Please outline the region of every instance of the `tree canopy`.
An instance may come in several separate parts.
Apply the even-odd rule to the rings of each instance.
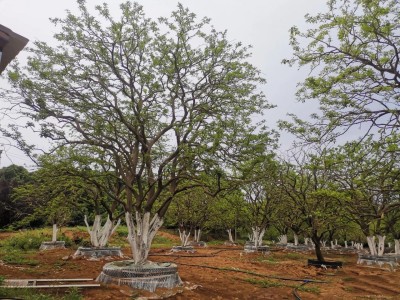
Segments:
[[[293,49],[293,57],[283,62],[302,67],[307,66],[312,72],[301,85],[297,95],[299,100],[304,101],[314,99],[318,101],[321,112],[312,115],[313,121],[309,122],[300,119],[295,116],[292,124],[281,122],[287,127],[308,143],[328,139],[332,140],[345,133],[355,126],[364,126],[361,135],[372,133],[387,135],[397,131],[400,125],[399,120],[400,113],[399,104],[400,70],[399,66],[400,20],[400,5],[398,1],[392,0],[328,0],[328,12],[318,14],[314,16],[306,15],[306,21],[311,28],[304,31],[296,27],[291,28],[290,43]]]
[[[246,60],[250,55],[248,47],[229,42],[226,32],[219,32],[209,26],[207,17],[198,21],[195,15],[181,5],[169,18],[160,18],[157,22],[146,18],[142,7],[135,3],[127,2],[121,5],[121,15],[117,21],[112,18],[106,4],[96,7],[97,16],[90,14],[83,1],[78,1],[80,15],[69,13],[65,19],[53,19],[54,24],[61,26],[61,32],[55,35],[59,46],[53,47],[43,42],[35,42],[27,66],[23,68],[15,67],[9,74],[14,94],[9,96],[10,101],[17,99],[17,104],[30,119],[27,125],[31,127],[39,127],[42,136],[55,140],[58,144],[71,144],[95,146],[96,155],[108,158],[127,188],[126,210],[132,210],[132,206],[141,211],[149,211],[163,190],[170,188],[171,195],[188,187],[179,187],[182,178],[187,178],[202,170],[209,171],[231,167],[244,155],[252,155],[264,150],[268,140],[268,133],[250,121],[254,114],[270,106],[257,86],[265,82],[259,71]],[[171,197],[160,207],[159,214],[163,216]],[[257,139],[250,140],[249,135],[257,131]]]

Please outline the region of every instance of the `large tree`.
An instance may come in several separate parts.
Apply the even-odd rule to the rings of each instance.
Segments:
[[[322,139],[334,139],[339,135],[346,133],[351,127],[362,126],[361,136],[372,132],[378,132],[383,135],[389,135],[392,131],[396,132],[400,126],[399,118],[400,114],[399,90],[400,86],[400,56],[399,52],[400,36],[400,3],[395,0],[328,0],[328,11],[314,16],[306,15],[306,21],[311,29],[303,31],[295,26],[291,30],[290,42],[293,48],[293,58],[283,62],[302,67],[309,67],[311,73],[301,85],[297,95],[299,100],[304,101],[314,99],[318,101],[320,105],[321,113],[312,114],[313,121],[307,122],[294,116],[294,122],[288,127],[306,142],[318,142]]]
[[[201,185],[203,180],[196,180],[199,174],[213,175],[214,192],[218,191],[222,175],[230,176],[237,162],[264,151],[269,142],[269,134],[262,126],[257,126],[251,121],[254,114],[269,107],[264,95],[258,89],[258,85],[265,82],[256,68],[247,61],[250,54],[248,48],[239,43],[230,43],[226,32],[220,32],[211,27],[207,18],[198,21],[195,15],[180,5],[168,18],[160,18],[156,21],[146,18],[142,6],[129,2],[121,4],[121,14],[118,19],[113,19],[106,4],[96,7],[96,15],[92,15],[86,7],[84,0],[78,0],[80,14],[67,13],[66,18],[53,20],[55,24],[61,26],[61,31],[55,35],[57,45],[53,47],[43,42],[35,42],[26,68],[16,67],[8,74],[13,88],[5,98],[17,105],[30,120],[27,125],[39,129],[42,136],[50,138],[60,144],[77,144],[94,146],[93,154],[107,161],[125,187],[124,205],[133,257],[137,264],[145,264],[153,237],[162,224],[164,216],[175,195],[190,188]],[[157,202],[157,210],[152,209]]]

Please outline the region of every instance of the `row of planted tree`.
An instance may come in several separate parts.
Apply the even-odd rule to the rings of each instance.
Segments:
[[[128,228],[128,238],[135,267],[145,265],[153,237],[165,221],[181,226],[181,234],[185,240],[189,232],[183,232],[185,226],[230,229],[246,224],[255,247],[261,242],[266,231],[273,227],[283,235],[289,230],[312,239],[318,259],[322,260],[321,241],[363,233],[373,254],[375,248],[374,235],[386,236],[398,245],[399,233],[399,112],[398,105],[399,77],[399,5],[396,1],[330,0],[327,4],[327,12],[305,17],[311,28],[303,32],[295,26],[290,30],[290,44],[293,48],[293,57],[283,61],[289,64],[308,65],[313,73],[300,85],[297,95],[300,100],[317,99],[321,109],[307,121],[294,116],[291,122],[281,121],[279,127],[293,133],[303,146],[286,155],[277,154],[277,133],[267,128],[263,112],[272,107],[260,89],[265,82],[261,70],[249,63],[250,51],[248,47],[229,38],[226,31],[215,31],[208,18],[199,19],[181,4],[170,16],[152,20],[146,18],[143,8],[138,3],[124,2],[119,17],[113,18],[107,5],[97,6],[93,14],[83,0],[78,0],[78,14],[68,12],[65,18],[52,20],[60,29],[54,37],[56,46],[37,41],[28,50],[30,55],[25,66],[16,64],[8,71],[9,88],[0,90],[4,105],[2,121],[9,120],[9,126],[0,126],[0,132],[40,166],[29,183],[13,190],[13,200],[22,212],[30,206],[32,211],[55,217],[72,213],[81,217],[85,208],[95,220],[91,236],[94,244],[103,245],[119,219],[123,218]],[[334,147],[336,141],[355,127],[365,129],[357,134],[361,139]],[[44,151],[53,155],[38,156],[38,148],[26,132],[30,129],[46,140]],[[107,214],[106,227],[100,230],[100,216]],[[185,216],[185,204],[193,216]]]
[[[148,251],[153,237],[162,223],[179,230],[183,247],[188,243],[190,235],[199,243],[201,231],[216,232],[227,232],[226,237],[234,244],[233,232],[240,232],[241,237],[248,233],[255,246],[261,245],[265,232],[269,232],[267,238],[277,239],[292,231],[295,243],[299,236],[310,237],[315,246],[318,259],[323,260],[320,249],[327,240],[339,239],[343,242],[353,240],[367,243],[372,255],[377,255],[375,235],[381,248],[387,240],[393,242],[395,252],[399,255],[400,219],[398,192],[400,171],[396,151],[388,141],[385,146],[370,140],[350,144],[317,153],[300,152],[286,159],[271,154],[259,165],[244,166],[242,176],[231,181],[228,174],[220,173],[219,177],[220,192],[212,195],[204,186],[214,180],[214,174],[203,174],[204,187],[196,182],[197,186],[176,195],[163,219],[150,219],[150,213],[142,215],[137,213],[134,218],[141,229],[140,233],[148,236],[146,251]],[[19,169],[26,177],[26,183],[21,182],[11,190],[9,205],[14,215],[29,216],[14,221],[13,226],[43,224],[43,220],[60,225],[73,221],[87,226],[93,247],[101,247],[107,245],[109,238],[125,213],[123,204],[126,196],[123,185],[112,172],[92,169],[86,165],[79,165],[78,160],[71,160],[71,149],[65,149],[56,155],[41,157],[41,169],[30,174]],[[164,202],[156,203],[152,211],[158,211]],[[93,228],[90,228],[87,214],[93,217]],[[2,168],[3,183],[6,171],[17,167]],[[169,199],[166,191],[159,196],[161,200]],[[91,158],[80,155],[79,160],[86,162]],[[9,185],[18,184],[11,179]],[[124,223],[129,222],[130,216]]]

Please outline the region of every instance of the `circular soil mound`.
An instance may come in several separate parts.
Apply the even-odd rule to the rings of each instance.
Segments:
[[[41,246],[40,246],[39,250],[43,250],[60,249],[64,249],[65,247],[65,241],[57,241],[53,242],[42,242]]]
[[[104,247],[100,248],[90,247],[79,247],[75,253],[74,257],[84,256],[82,257],[96,257],[96,258],[100,257],[113,256],[117,256],[122,257],[123,255],[120,247]]]
[[[120,285],[127,285],[134,288],[148,290],[152,292],[157,288],[173,288],[182,284],[182,282],[177,271],[177,265],[172,263],[159,263],[149,262],[143,265],[136,265],[133,260],[127,260],[121,261],[107,263],[103,268],[101,274],[97,277],[96,281],[108,284],[109,283]]]

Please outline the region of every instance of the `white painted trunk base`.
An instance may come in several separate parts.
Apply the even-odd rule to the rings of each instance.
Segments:
[[[52,237],[52,242],[56,242],[57,240],[57,235],[58,229],[57,224],[53,224]]]
[[[232,232],[232,230],[231,229],[227,229],[228,237],[229,242],[233,244],[235,243],[233,239]]]
[[[108,243],[109,239],[111,236],[115,231],[119,225],[120,223],[120,218],[114,227],[114,221],[111,221],[109,217],[107,217],[107,220],[102,228],[101,223],[101,216],[96,214],[95,218],[92,229],[90,229],[86,214],[84,220],[87,227],[87,230],[89,234],[91,239],[91,243],[93,247],[105,247]]]
[[[367,236],[367,241],[370,252],[370,253],[372,256],[376,256],[377,254],[377,252],[375,240],[375,236]]]
[[[281,244],[286,245],[288,242],[287,235],[285,234],[283,235],[278,236],[278,243]]]
[[[181,246],[183,247],[187,246],[189,242],[189,238],[191,234],[189,230],[187,233],[185,229],[182,230],[178,229],[181,242]]]
[[[196,230],[195,228],[194,235],[194,241],[198,243],[199,242],[200,242],[201,233],[201,229]]]
[[[378,246],[377,255],[379,256],[383,256],[385,248],[385,240],[386,236],[382,236],[378,235]]]
[[[294,245],[297,246],[298,246],[299,242],[299,238],[298,238],[297,234],[294,234]]]
[[[144,265],[147,261],[149,251],[154,237],[162,225],[164,220],[156,214],[150,221],[150,212],[147,212],[142,215],[136,212],[136,217],[134,222],[132,215],[127,211],[125,215],[128,229],[128,239],[131,249],[134,262],[138,265]]]
[[[262,246],[262,243],[263,237],[265,233],[265,228],[261,228],[257,226],[253,227],[252,228],[252,234],[248,236],[252,238],[251,241],[254,242],[254,246],[257,248],[258,246]]]
[[[395,247],[395,253],[396,255],[400,255],[400,241],[399,239],[395,239],[394,241]]]

